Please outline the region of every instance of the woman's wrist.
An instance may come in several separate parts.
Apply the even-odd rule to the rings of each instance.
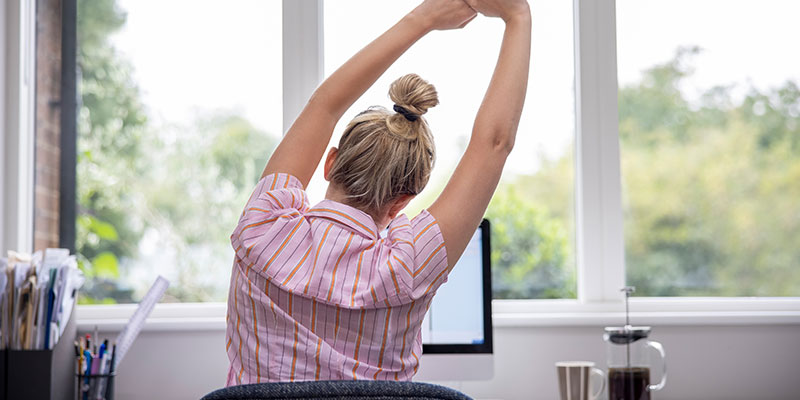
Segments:
[[[411,26],[422,36],[434,30],[433,25],[433,20],[429,17],[415,9],[406,15],[402,20]]]
[[[502,18],[506,24],[512,23],[523,22],[530,22],[531,16],[529,4],[525,1],[526,2],[521,2],[507,13],[506,15],[502,16]]]

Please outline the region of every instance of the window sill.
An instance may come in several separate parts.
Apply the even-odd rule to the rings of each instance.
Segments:
[[[661,312],[631,313],[630,318],[634,325],[681,326],[694,326],[777,325],[800,325],[800,311],[754,311],[750,312]],[[505,314],[493,313],[494,327],[511,328],[538,327],[568,327],[591,326],[619,326],[624,325],[625,318],[624,313],[513,313]]]
[[[156,305],[141,331],[161,332],[168,331],[224,331],[226,327],[225,320],[227,307],[226,303],[162,303]],[[122,330],[137,307],[137,304],[125,304],[123,305],[82,305],[77,307],[76,314],[78,330],[88,332],[96,328],[104,332]]]
[[[800,325],[800,298],[638,298],[631,301],[631,319],[638,325],[679,326]],[[495,328],[566,327],[620,325],[624,319],[624,306],[621,302],[611,303],[582,303],[576,300],[494,300],[493,305],[493,320]],[[185,303],[181,304],[158,304],[144,326],[143,331],[157,332],[178,331],[224,331],[227,305],[223,303]],[[79,331],[92,331],[95,327],[104,332],[121,330],[136,308],[136,304],[107,306],[89,305],[78,307],[76,315]]]
[[[630,318],[637,325],[688,325],[693,326],[728,325],[751,325],[800,324],[800,298],[632,298],[630,304]],[[583,303],[576,300],[496,300],[493,304],[494,323],[495,327],[538,327],[623,325],[625,307],[623,302]]]

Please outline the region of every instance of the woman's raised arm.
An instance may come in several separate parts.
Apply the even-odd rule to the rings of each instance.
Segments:
[[[413,44],[431,30],[437,30],[461,28],[475,17],[476,12],[462,0],[425,0],[422,4],[404,17],[396,24],[352,57],[319,86],[269,159],[262,176],[278,172],[288,173],[297,177],[305,188],[308,184],[325,151],[337,122],[346,111],[385,71],[394,62]]]
[[[471,7],[484,15],[500,17],[506,22],[505,31],[497,64],[488,89],[477,114],[469,144],[457,167],[441,195],[428,210],[436,218],[444,237],[449,266],[452,268],[460,257],[483,216],[499,181],[507,157],[513,146],[526,93],[530,60],[531,30],[531,19],[529,7],[525,0],[466,0]]]

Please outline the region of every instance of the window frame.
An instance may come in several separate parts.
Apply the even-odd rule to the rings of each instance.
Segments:
[[[31,251],[33,247],[34,189],[34,167],[36,40],[36,2],[17,0],[10,0],[3,5],[0,14],[5,29],[0,34],[0,44],[3,48],[3,54],[0,59],[0,90],[4,96],[0,99],[0,124],[4,133],[0,141],[0,154],[2,158],[0,165],[0,233],[0,249],[7,250]]]
[[[493,321],[497,327],[553,326],[589,326],[620,323],[624,307],[619,289],[625,284],[625,264],[618,127],[616,32],[616,15],[615,0],[573,0],[574,18],[576,144],[575,173],[577,299],[557,300],[493,300]],[[800,298],[690,297],[660,298],[631,298],[632,316],[640,323],[668,325],[800,324]],[[283,129],[285,133],[323,77],[324,32],[323,0],[282,0],[283,36]],[[157,331],[225,329],[226,303],[158,304],[144,329]],[[78,305],[77,316],[80,329],[102,326],[104,330],[121,329],[136,308],[135,304],[122,305]],[[62,220],[62,233],[71,231],[74,242],[74,218],[70,221]]]

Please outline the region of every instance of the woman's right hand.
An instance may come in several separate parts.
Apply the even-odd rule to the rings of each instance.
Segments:
[[[411,12],[426,20],[429,28],[432,30],[445,30],[462,28],[478,15],[464,0],[426,0]]]
[[[505,21],[507,21],[517,14],[524,13],[530,14],[528,0],[465,0],[470,7],[476,11],[488,17],[499,17]]]

